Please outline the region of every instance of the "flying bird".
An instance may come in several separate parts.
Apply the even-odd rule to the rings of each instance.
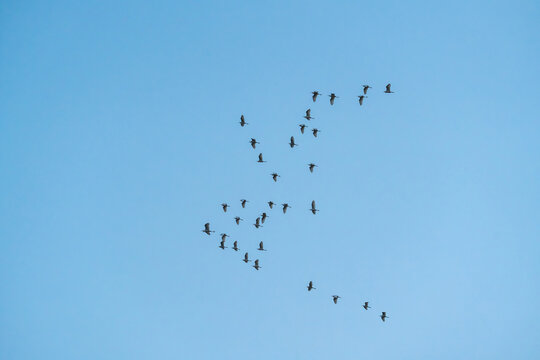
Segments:
[[[314,289],[317,289],[313,287],[313,282],[311,281],[309,281],[309,283],[307,287],[308,291],[310,291]]]
[[[311,204],[311,209],[310,209],[313,214],[315,215],[317,211],[320,211],[317,209],[316,208],[315,200],[313,200]]]
[[[341,298],[340,296],[336,295],[332,295],[334,304],[337,304],[339,298]]]
[[[367,310],[369,310],[367,309],[372,307],[368,306],[368,302],[365,302],[363,306],[364,309]]]
[[[239,200],[241,201],[241,204],[242,208],[245,208],[247,202],[250,202],[247,200],[243,199]]]
[[[390,318],[386,315],[386,312],[382,312],[382,314],[380,316],[383,322],[384,322],[386,318]]]
[[[277,178],[281,176],[276,173],[272,173],[271,175],[275,183],[276,181],[277,183]]]
[[[283,203],[285,204],[282,204],[283,208],[283,213],[285,214],[288,208],[290,208],[290,207],[287,203]]]
[[[241,115],[240,120],[240,124],[243,128],[246,125],[248,125],[247,121],[246,123],[245,120],[244,115]]]
[[[362,85],[363,87],[363,94],[366,95],[369,88],[370,90],[371,86],[367,85]]]
[[[264,223],[265,221],[268,216],[267,215],[264,211],[261,216],[261,223],[265,224]]]
[[[263,241],[262,240],[259,244],[259,248],[257,250],[262,251],[266,251],[268,250],[264,249],[263,245]]]
[[[305,124],[301,124],[299,125],[301,133],[304,134],[304,131],[307,126]]]
[[[316,128],[313,128],[312,130],[314,137],[317,137],[318,132],[319,132],[321,131]]]
[[[367,96],[361,95],[359,96],[358,97],[359,105],[362,106],[363,104],[364,98],[367,98]]]
[[[310,120],[314,118],[312,117],[311,116],[311,109],[307,109],[306,111],[306,115],[303,117],[309,121]]]
[[[204,226],[205,229],[201,231],[207,234],[207,235],[211,235],[209,234],[215,232],[216,231],[211,231],[210,228],[210,223],[206,223]]]
[[[338,96],[337,96],[333,93],[332,93],[329,95],[330,99],[330,105],[333,105],[334,103],[335,98],[338,98]]]
[[[294,146],[298,146],[298,144],[295,144],[294,136],[291,136],[289,145],[290,145],[291,148],[294,148]]]
[[[393,93],[393,91],[391,91],[391,85],[390,83],[386,85],[386,91],[385,89],[384,93]]]
[[[226,203],[222,203],[221,205],[223,209],[224,212],[227,212],[227,209],[229,205]]]
[[[224,250],[224,249],[228,247],[225,246],[225,240],[222,240],[220,243],[219,247]]]
[[[314,168],[319,166],[315,165],[317,164],[309,163],[311,164],[308,164],[310,172],[313,173]]]
[[[269,201],[268,204],[270,209],[272,209],[274,204],[272,201]]]
[[[228,234],[224,233],[221,234],[222,241],[225,241],[227,237],[230,237]]]
[[[243,262],[248,263],[250,261],[248,257],[248,253],[246,252],[244,256],[244,259],[241,261],[245,261]]]
[[[239,251],[239,248],[237,246],[237,241],[234,241],[232,249],[235,251]]]
[[[253,267],[257,270],[259,270],[260,266],[259,265],[259,260],[257,260],[259,259],[255,260]]]
[[[312,93],[313,97],[312,95],[313,102],[315,102],[317,98],[317,96],[322,95],[317,91],[313,91]]]
[[[253,225],[258,229],[259,227],[263,227],[262,226],[260,223],[260,218],[259,216],[256,220],[255,224]]]
[[[240,221],[243,221],[243,219],[237,216],[237,217],[234,218],[237,225],[239,225]]]
[[[256,144],[261,144],[255,140],[257,139],[251,138],[250,143],[253,149],[256,149]]]
[[[263,155],[261,152],[258,157],[258,161],[256,161],[260,163],[264,163],[267,162],[263,160]]]

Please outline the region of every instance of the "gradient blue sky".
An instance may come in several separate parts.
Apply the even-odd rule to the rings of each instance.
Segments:
[[[539,5],[537,1],[312,1],[308,2],[166,1],[2,1],[0,13],[0,358],[5,359],[465,359],[540,359],[540,228]],[[209,237],[199,232],[207,221],[262,261],[259,272],[241,262],[241,254],[218,249],[218,234]],[[262,230],[250,226],[269,200],[292,204],[286,216],[275,208]],[[309,124],[321,129],[320,138],[300,134],[297,126],[309,106],[315,119]],[[313,105],[309,94],[314,89],[341,96],[331,108],[326,97]],[[255,136],[269,163],[260,166],[248,140]],[[361,109],[355,100],[364,82],[374,86]],[[255,247],[262,239],[269,252],[255,255]],[[313,198],[321,211],[315,216],[307,211]],[[300,146],[292,151],[286,144],[294,134]],[[394,95],[382,94],[386,82],[393,83]],[[241,129],[237,123],[242,112],[250,125]],[[237,214],[247,220],[238,228],[231,218]],[[309,175],[306,164],[313,161],[321,166]],[[304,287],[312,279],[318,289],[309,294]],[[391,318],[384,324],[376,315],[386,310]],[[283,175],[277,184],[270,180],[272,170]],[[230,212],[224,215],[218,204],[231,203]],[[331,304],[332,293],[344,297],[338,305]],[[374,307],[366,312],[359,306],[368,299]],[[247,209],[240,209],[239,198],[250,199]]]

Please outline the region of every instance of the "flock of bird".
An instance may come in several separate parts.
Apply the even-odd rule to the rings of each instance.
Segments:
[[[265,211],[260,216],[255,219],[254,227],[258,229],[262,227],[268,217],[269,217]],[[367,96],[368,90],[372,88],[370,85],[362,85],[363,89],[363,94],[358,96],[359,105],[362,106]],[[226,240],[229,235],[225,233],[220,233],[221,240],[218,247],[224,250],[229,247],[225,246]],[[210,223],[205,223],[202,232],[210,236],[214,231],[210,227]],[[327,96],[332,107],[338,97],[334,92]],[[312,101],[316,102],[318,97],[322,95],[319,91],[312,91]],[[310,210],[314,215],[320,210],[316,208],[316,203],[313,199]],[[261,269],[259,259],[254,259],[252,267],[257,270]],[[309,121],[315,118],[311,116],[311,109],[306,110],[304,118]],[[282,213],[286,215],[287,209],[292,207],[287,203],[282,203]],[[254,138],[250,138],[251,148],[255,149],[259,142]],[[313,281],[309,281],[307,288],[308,293],[316,289],[313,284]],[[244,115],[240,116],[240,126],[243,127],[250,124],[245,121]],[[289,145],[292,148],[298,146],[293,136],[291,135]],[[222,202],[221,206],[225,214],[231,205]],[[280,175],[274,172],[270,174],[274,182],[277,182]],[[257,251],[268,251],[264,247],[263,241],[260,241]],[[247,251],[243,257],[242,261],[246,263],[251,262]],[[257,163],[266,163],[261,152],[259,153]],[[240,199],[241,208],[245,208],[249,201],[245,199]],[[237,215],[234,219],[236,225],[240,225],[240,222],[245,220]],[[391,90],[391,83],[386,85],[384,93],[394,93]],[[309,163],[308,168],[311,174],[317,165],[313,163]],[[388,317],[385,311],[379,315],[383,323]],[[341,297],[338,295],[332,295],[332,300],[335,305]],[[301,134],[303,134],[308,125],[303,124],[299,124]],[[317,138],[320,129],[314,128],[312,130],[313,136]],[[232,250],[239,251],[238,245],[238,241],[233,242]],[[369,302],[365,301],[362,307],[366,310],[370,309]],[[273,209],[275,203],[271,201],[267,202],[269,209]]]

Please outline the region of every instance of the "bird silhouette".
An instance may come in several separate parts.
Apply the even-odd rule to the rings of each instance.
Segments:
[[[337,304],[339,298],[340,299],[341,297],[337,295],[332,295],[334,304]]]
[[[291,148],[294,148],[294,146],[298,146],[299,145],[295,143],[294,136],[291,136],[289,145],[290,145]]]
[[[244,115],[241,115],[240,120],[240,124],[243,128],[246,125],[248,125],[247,121],[246,123],[245,120]]]
[[[257,250],[262,251],[266,251],[268,250],[264,249],[263,242],[262,240],[259,244],[259,248]]]
[[[237,245],[237,241],[234,241],[232,249],[235,251],[239,251],[239,249]]]
[[[268,204],[269,208],[272,209],[274,204],[272,201],[269,201]]]
[[[311,208],[310,211],[315,215],[317,211],[320,211],[317,209],[316,208],[315,200],[313,200],[311,204]]]
[[[308,127],[304,124],[301,124],[299,125],[301,133],[304,134],[305,128]]]
[[[285,214],[288,208],[290,208],[290,207],[287,203],[283,203],[285,204],[282,204],[283,208],[283,213]]]
[[[250,143],[253,149],[256,149],[256,144],[261,144],[255,140],[257,139],[251,138]]]
[[[237,217],[234,218],[237,225],[239,225],[240,221],[243,221],[243,219],[237,216]]]
[[[391,85],[389,82],[386,86],[386,91],[385,89],[384,93],[393,93],[393,91],[391,91]]]
[[[313,173],[315,167],[319,167],[315,164],[311,163],[309,164],[308,164],[310,172]]]
[[[220,243],[219,247],[224,250],[224,249],[228,247],[225,246],[225,240],[222,240]]]
[[[312,117],[311,116],[311,109],[307,109],[306,111],[306,115],[303,117],[309,121],[314,118]]]
[[[366,95],[369,88],[370,90],[371,86],[367,85],[362,85],[363,87],[363,94]]]
[[[221,234],[222,241],[225,241],[227,237],[230,237],[228,234],[224,233]]]
[[[259,270],[260,266],[259,265],[259,261],[260,260],[256,259],[253,266],[256,270]]]
[[[313,282],[311,281],[309,281],[309,283],[307,287],[308,291],[310,291],[314,289],[315,289],[317,288],[313,287]]]
[[[359,105],[362,106],[363,104],[364,98],[367,98],[367,96],[361,95],[359,96],[358,97]]]
[[[334,103],[334,101],[336,98],[340,98],[337,96],[333,93],[332,93],[329,95],[330,99],[330,105],[333,105]]]
[[[261,216],[261,222],[263,225],[265,221],[268,216],[264,211]]]
[[[258,157],[258,161],[256,161],[260,163],[264,163],[267,162],[263,160],[263,155],[261,152]]]
[[[226,203],[222,203],[221,205],[223,209],[224,212],[227,212],[227,209],[229,205]]]
[[[364,309],[367,310],[372,307],[368,306],[368,302],[365,302],[363,306]]]
[[[275,183],[276,181],[277,183],[277,178],[281,176],[276,173],[272,173],[271,175]]]
[[[249,260],[247,251],[244,256],[244,259],[241,261],[244,261],[246,263],[250,262],[252,260]]]
[[[210,235],[210,233],[214,233],[215,231],[210,230],[210,223],[206,223],[204,226],[205,229],[201,231],[207,234],[208,235]]]
[[[259,227],[263,227],[262,226],[260,223],[260,217],[258,217],[255,222],[255,224],[252,224],[258,229]]]
[[[385,319],[388,318],[389,318],[386,314],[386,312],[382,312],[382,314],[380,316],[383,322],[385,322]]]
[[[245,199],[241,199],[240,202],[241,200],[241,204],[242,208],[245,208],[247,202],[249,202],[249,201]]]
[[[312,130],[314,137],[317,137],[318,132],[320,132],[320,130],[316,128],[313,128]]]
[[[317,91],[313,91],[312,94],[312,98],[313,102],[315,102],[317,98],[317,96],[322,95]]]

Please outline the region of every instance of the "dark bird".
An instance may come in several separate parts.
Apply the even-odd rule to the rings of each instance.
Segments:
[[[309,163],[311,164],[308,164],[310,172],[313,173],[314,168],[319,166],[315,165],[317,164]]]
[[[313,91],[312,93],[313,97],[312,95],[313,102],[315,102],[317,98],[317,96],[322,95],[317,91]]]
[[[241,204],[242,208],[245,208],[246,204],[248,201],[248,200],[243,199],[239,200],[241,201]]]
[[[237,216],[237,217],[234,218],[237,225],[239,225],[240,221],[243,221],[243,219]]]
[[[256,161],[260,163],[264,163],[267,162],[263,160],[263,155],[261,152],[258,157],[258,161]]]
[[[333,93],[332,93],[329,95],[330,99],[330,104],[333,105],[334,103],[335,98],[340,98],[337,96]]]
[[[283,208],[283,213],[285,214],[288,208],[290,208],[290,207],[287,203],[283,203],[285,204],[282,204]]]
[[[321,131],[316,128],[313,128],[312,130],[314,137],[317,137],[318,132],[319,132]]]
[[[201,231],[205,233],[208,235],[211,235],[209,234],[215,232],[216,231],[211,231],[210,228],[210,223],[207,223],[204,225],[205,229]]]
[[[227,237],[230,237],[228,234],[224,233],[221,234],[222,241],[225,241]]]
[[[294,136],[291,136],[290,142],[289,144],[291,148],[294,148],[294,146],[298,146],[298,144],[295,144]]]
[[[263,245],[263,241],[262,240],[259,244],[259,248],[257,250],[262,251],[266,251],[268,250],[264,249]]]
[[[223,209],[224,212],[227,212],[228,204],[224,203],[221,204],[221,205]]]
[[[219,247],[224,250],[224,249],[228,247],[225,246],[225,240],[222,240],[220,243]]]
[[[311,204],[311,209],[310,209],[313,214],[315,215],[317,211],[320,211],[317,209],[316,208],[315,200],[313,200]]]
[[[271,175],[275,183],[276,181],[277,183],[277,178],[281,176],[276,173],[272,173]]]
[[[265,224],[264,223],[265,221],[268,216],[267,215],[264,211],[261,216],[261,223]]]
[[[253,266],[256,270],[259,270],[260,266],[259,265],[259,261],[260,260],[256,259]]]
[[[382,312],[382,314],[380,316],[383,322],[384,322],[386,318],[390,318],[386,315],[386,312]]]
[[[314,118],[312,117],[311,116],[311,109],[307,109],[306,111],[306,115],[303,117],[309,121],[310,120]]]
[[[256,149],[256,144],[261,144],[255,140],[257,139],[251,138],[250,143],[253,149]]]
[[[358,96],[359,105],[362,106],[363,104],[364,98],[367,98],[367,96],[361,95],[362,96]]]
[[[235,251],[239,251],[239,248],[237,246],[237,241],[234,241],[232,249]]]
[[[332,295],[334,304],[337,304],[339,298],[341,298],[340,296],[336,295]]]
[[[274,204],[272,201],[269,201],[268,204],[270,209],[272,209]]]
[[[301,124],[299,125],[301,133],[304,134],[305,128],[308,127],[304,124]]]
[[[248,253],[246,252],[244,256],[244,259],[241,261],[245,261],[243,262],[248,263],[250,261],[248,257]]]
[[[365,302],[363,306],[364,309],[367,310],[369,310],[367,309],[372,307],[368,306],[368,302]]]
[[[313,283],[314,282],[310,281],[307,287],[308,291],[310,291],[314,289],[317,289],[313,287]]]
[[[255,224],[253,225],[258,229],[259,227],[263,227],[262,226],[260,223],[260,218],[259,216],[256,220]]]
[[[240,124],[243,128],[246,125],[248,125],[247,121],[246,123],[245,120],[244,115],[241,115],[240,120]]]
[[[363,87],[363,94],[366,95],[369,88],[370,90],[371,86],[367,85],[362,85]]]
[[[388,93],[393,93],[393,91],[391,91],[391,85],[390,83],[386,85],[386,90],[383,92]]]

